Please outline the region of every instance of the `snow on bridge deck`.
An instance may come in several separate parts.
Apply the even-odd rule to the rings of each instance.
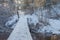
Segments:
[[[26,17],[23,16],[21,17],[20,18],[14,29],[11,34],[7,40],[32,40],[29,30]]]

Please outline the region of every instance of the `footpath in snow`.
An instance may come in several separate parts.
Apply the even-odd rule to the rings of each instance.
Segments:
[[[7,40],[32,40],[29,30],[26,17],[23,16],[21,17],[20,18],[14,29],[11,34]]]

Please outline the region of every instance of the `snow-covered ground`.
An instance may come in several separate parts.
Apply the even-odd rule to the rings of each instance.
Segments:
[[[31,35],[29,31],[29,30],[26,17],[25,16],[21,16],[23,17],[20,17],[18,22],[15,27],[11,34],[7,40],[32,40]]]
[[[60,34],[60,20],[56,20],[50,19],[49,20],[50,25],[44,26],[41,30],[37,30],[43,33],[46,31],[47,32],[52,32],[54,34]]]

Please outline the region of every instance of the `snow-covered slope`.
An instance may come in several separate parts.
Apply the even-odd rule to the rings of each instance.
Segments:
[[[32,40],[29,30],[26,17],[25,16],[21,16],[23,17],[20,17],[18,22],[15,27],[11,34],[7,40]]]

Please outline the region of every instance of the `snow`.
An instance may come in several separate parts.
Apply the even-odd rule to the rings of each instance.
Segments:
[[[50,9],[51,9],[50,12],[50,14],[51,12],[50,17],[57,17],[58,14],[60,17],[60,4],[55,4],[57,5],[52,5]],[[48,13],[49,13],[48,11],[47,15]],[[48,16],[49,16],[50,15],[48,15]]]
[[[37,22],[38,24],[39,20],[38,22],[38,17],[34,14],[30,15],[26,15],[25,17],[29,20],[27,20],[29,24],[32,24],[32,22],[35,26]]]
[[[6,28],[7,27],[15,28],[13,27],[17,24],[15,24],[18,20],[18,15],[14,15],[10,17],[9,17],[6,23],[5,24]],[[18,11],[21,18],[21,15],[24,15],[24,11],[23,13],[20,9],[20,11]],[[12,25],[13,25],[13,26],[12,27]]]
[[[54,5],[52,6],[53,10],[55,10],[57,14],[60,14],[60,4],[56,4],[58,5]]]
[[[60,30],[60,20],[55,20],[51,19],[49,20],[51,25],[52,26],[57,30]]]
[[[49,20],[50,25],[45,26],[39,31],[43,33],[46,32],[44,31],[51,32],[54,34],[60,34],[60,30],[59,32],[60,28],[60,20],[56,20],[50,19]]]
[[[21,16],[23,17],[20,17],[18,22],[15,27],[11,34],[7,40],[32,40],[29,30],[27,22],[27,18],[25,16]]]
[[[37,10],[36,13],[34,13],[32,15],[24,15],[24,12],[21,11],[19,11],[19,15],[20,15],[20,17],[18,23],[16,25],[13,31],[8,39],[8,40],[32,40],[31,35],[30,35],[30,32],[29,32],[27,21],[29,24],[32,24],[33,23],[35,26],[37,23],[39,23],[39,18],[38,18],[39,16],[42,17],[42,13],[44,18],[48,17],[49,15],[47,15],[48,13],[47,11],[49,10],[45,9],[44,10]],[[38,32],[42,32],[42,33],[45,33],[45,30],[46,32],[52,32],[53,34],[60,34],[60,20],[53,20],[53,19],[49,19],[49,23],[50,23],[50,25],[48,25],[41,28],[41,30],[38,30]],[[60,8],[59,8],[59,5],[56,6],[52,6],[53,9],[52,8],[50,12],[52,13],[52,16],[54,16],[55,18],[56,14],[55,13],[60,14]],[[12,17],[12,20],[9,21],[5,24],[7,26],[10,25],[14,23],[14,21],[16,21],[17,17],[16,15]],[[53,10],[55,10],[53,11]],[[55,12],[55,11],[57,11]],[[27,20],[27,19],[29,19]],[[47,16],[46,15],[47,15]],[[45,16],[46,16],[46,17]],[[26,34],[27,33],[27,34]]]
[[[41,28],[41,30],[38,30],[38,32],[42,32],[42,33],[45,33],[46,30],[47,32],[52,32],[53,34],[60,34],[60,20],[56,20],[56,19],[50,19],[48,18],[49,22],[50,25],[44,26],[43,28]],[[52,15],[51,16],[56,17],[57,16],[57,14],[60,15],[60,4],[57,4],[57,5],[52,5],[51,11],[50,11]],[[48,14],[47,10],[43,10],[42,13]],[[44,17],[46,17],[44,16]],[[47,16],[48,17],[48,16]]]
[[[24,12],[20,10],[18,10],[19,15],[24,15],[25,12]]]
[[[36,25],[36,23],[40,22],[38,20],[38,16],[34,14],[30,15],[25,15],[25,17],[29,20],[27,20],[29,24],[30,24],[34,23],[32,24]],[[10,27],[8,26],[14,25],[10,28],[15,28],[13,27],[17,24],[14,23],[18,20],[18,16],[16,15],[12,16],[11,16],[5,24],[5,26]],[[20,10],[21,11],[18,11],[21,18],[24,14],[24,12]]]
[[[11,16],[5,24],[6,27],[7,25],[7,27],[13,24],[18,20],[18,16],[16,15],[12,15],[14,16]]]

